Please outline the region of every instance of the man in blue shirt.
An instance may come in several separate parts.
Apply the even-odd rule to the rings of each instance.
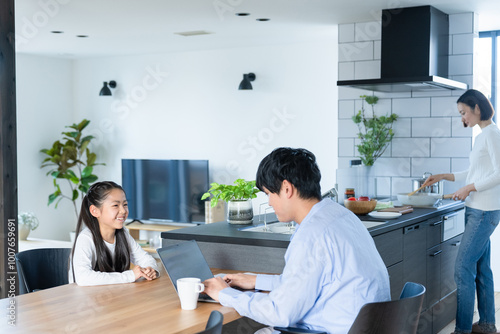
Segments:
[[[320,181],[321,176],[314,154],[304,149],[278,148],[263,159],[258,168],[256,181],[257,187],[268,195],[269,201],[280,221],[285,222],[295,221],[298,225],[292,237],[285,255],[285,266],[282,275],[258,275],[238,274],[215,278],[205,281],[205,292],[224,306],[234,307],[240,315],[248,317],[258,322],[272,326],[292,326],[325,331],[329,333],[347,333],[361,307],[368,302],[386,301],[390,299],[390,291],[388,273],[371,237],[367,230],[355,214],[329,199],[321,200]],[[230,288],[233,287],[269,291],[271,293],[245,292]]]

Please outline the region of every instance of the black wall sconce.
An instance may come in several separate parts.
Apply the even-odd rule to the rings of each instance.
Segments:
[[[104,82],[103,88],[101,89],[99,95],[102,96],[111,96],[112,94],[110,88],[108,88],[111,87],[111,88],[115,88],[117,86],[116,81],[112,80],[110,82],[109,80],[109,85],[110,86],[108,87],[108,82]]]
[[[253,73],[249,73],[247,74],[243,74],[243,79],[240,84],[238,89],[241,90],[252,90],[253,88],[251,84],[251,81],[253,81],[256,79],[256,75]]]

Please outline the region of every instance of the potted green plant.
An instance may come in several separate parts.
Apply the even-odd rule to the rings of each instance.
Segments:
[[[31,230],[35,230],[39,225],[39,221],[35,214],[31,212],[23,212],[18,215],[19,232],[19,236],[20,240],[27,240],[27,238]]]
[[[374,108],[379,99],[377,96],[372,96],[362,95],[362,107],[355,116],[351,117],[356,125],[357,124],[359,130],[358,137],[361,142],[356,146],[360,155],[362,162],[365,166],[372,166],[377,158],[379,158],[385,151],[394,135],[392,128],[393,123],[397,120],[398,115],[391,113],[390,115],[380,116],[376,116]],[[371,108],[371,114],[369,117],[365,109],[365,101]]]
[[[66,127],[71,129],[70,131],[62,132],[63,138],[54,142],[51,148],[40,150],[47,157],[42,161],[41,168],[49,167],[51,169],[47,173],[53,180],[54,188],[54,192],[48,196],[48,205],[54,203],[56,209],[61,199],[67,199],[71,201],[73,205],[76,217],[78,220],[78,210],[77,201],[81,195],[81,199],[88,190],[91,184],[95,182],[98,178],[93,172],[94,165],[105,165],[102,163],[96,163],[97,157],[96,153],[90,151],[89,145],[94,137],[90,135],[84,136],[83,131],[91,121],[84,119],[80,123],[71,125]],[[69,187],[68,193],[64,193],[60,186],[60,182],[66,182]]]
[[[215,183],[211,183],[211,188],[205,193],[203,195],[201,199],[204,200],[212,196],[210,201],[211,207],[215,207],[219,200],[227,202],[227,221],[231,224],[248,224],[252,223],[253,217],[252,199],[257,197],[259,189],[255,187],[255,181],[246,181],[243,179],[237,179],[234,183],[234,185],[227,185]]]

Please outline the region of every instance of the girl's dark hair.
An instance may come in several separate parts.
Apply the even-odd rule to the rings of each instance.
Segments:
[[[109,250],[105,244],[101,234],[98,220],[90,212],[91,205],[101,208],[104,201],[113,189],[119,189],[123,191],[121,186],[111,181],[103,181],[92,185],[83,199],[76,229],[76,234],[71,256],[73,266],[73,260],[76,242],[78,236],[81,231],[84,223],[88,227],[92,234],[94,243],[96,248],[96,262],[93,270],[101,272],[122,272],[129,269],[130,265],[130,252],[124,229],[117,229],[115,233],[115,254],[113,259]]]
[[[283,180],[287,180],[297,188],[299,197],[305,199],[316,199],[321,200],[321,194],[320,185],[321,173],[316,163],[316,159],[313,153],[305,149],[300,148],[296,149],[287,147],[282,147],[274,150],[260,162],[257,173],[256,180],[256,185],[262,192],[264,187],[271,193],[279,193]]]
[[[477,104],[480,110],[480,120],[483,121],[488,120],[492,118],[494,114],[494,110],[492,106],[490,101],[486,97],[486,96],[479,91],[472,89],[468,90],[462,95],[458,98],[457,103],[461,103],[465,104],[474,110]]]

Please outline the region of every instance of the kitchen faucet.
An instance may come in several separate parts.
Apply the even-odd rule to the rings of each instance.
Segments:
[[[331,199],[336,202],[338,202],[338,193],[336,189],[337,188],[332,188],[322,195],[322,199],[327,198],[327,197]]]

